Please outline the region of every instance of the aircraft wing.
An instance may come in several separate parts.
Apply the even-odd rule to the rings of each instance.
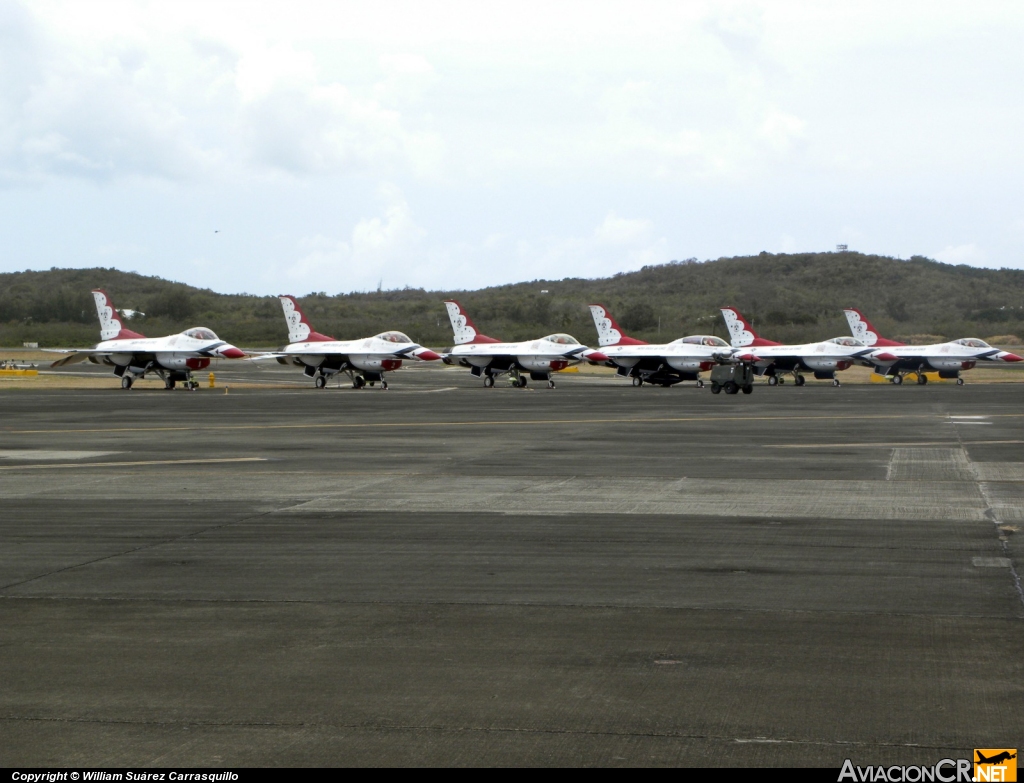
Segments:
[[[91,356],[112,354],[110,350],[102,350],[94,349],[42,349],[46,352],[64,354],[68,355],[50,364],[51,368],[59,367],[84,361]]]
[[[273,352],[253,352],[247,351],[246,354],[247,354],[246,358],[254,362],[274,360],[281,358],[285,358],[294,355],[290,354]]]

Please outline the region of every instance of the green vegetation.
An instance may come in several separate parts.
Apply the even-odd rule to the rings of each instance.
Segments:
[[[919,256],[906,260],[848,252],[838,253],[760,255],[696,262],[695,258],[593,280],[534,281],[467,292],[432,292],[410,289],[332,296],[314,292],[300,301],[315,329],[343,340],[399,328],[421,343],[437,347],[452,343],[443,298],[458,298],[484,333],[506,340],[526,339],[554,331],[568,331],[584,342],[596,342],[587,303],[602,302],[634,337],[664,342],[691,333],[725,334],[718,307],[729,304],[740,309],[765,338],[799,343],[848,333],[842,307],[858,306],[886,336],[920,341],[928,334],[944,338],[1024,335],[1024,271],[981,269],[943,264]],[[28,340],[46,347],[91,345],[99,339],[91,288],[105,288],[117,306],[147,313],[129,322],[131,328],[156,337],[199,324],[212,328],[226,340],[248,347],[281,345],[287,341],[281,309],[275,297],[226,295],[160,279],[109,269],[53,269],[49,271],[0,274],[0,346],[18,346]]]

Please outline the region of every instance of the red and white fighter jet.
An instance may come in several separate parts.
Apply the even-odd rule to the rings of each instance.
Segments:
[[[881,337],[879,333],[859,310],[848,307],[845,312],[853,336],[870,347],[884,347],[891,359],[873,363],[875,371],[897,385],[902,384],[904,377],[912,373],[916,375],[918,385],[927,383],[926,371],[933,370],[938,372],[940,378],[956,380],[958,385],[964,385],[959,372],[974,368],[978,361],[1021,362],[1023,357],[993,347],[978,338],[965,338],[943,343],[920,346],[910,346]]]
[[[317,388],[324,388],[331,376],[342,371],[352,379],[353,389],[380,382],[382,389],[389,388],[384,373],[399,369],[406,358],[430,361],[441,359],[440,355],[411,341],[409,337],[399,331],[389,331],[367,338],[343,341],[315,332],[293,296],[284,295],[279,297],[289,332],[289,345],[270,355],[280,363],[303,367],[305,375],[313,378]]]
[[[121,378],[121,388],[130,389],[136,379],[145,377],[147,373],[157,374],[163,381],[166,389],[173,389],[179,381],[192,390],[198,388],[198,383],[192,379],[191,372],[207,368],[214,359],[239,359],[246,355],[243,351],[218,338],[211,330],[203,327],[194,327],[179,334],[158,338],[147,338],[140,334],[124,328],[120,315],[105,292],[98,289],[92,291],[101,327],[101,342],[89,349],[46,349],[51,352],[71,354],[52,363],[50,367],[59,367],[87,360],[96,364],[105,364],[114,368],[114,373]]]
[[[631,377],[634,387],[649,383],[667,387],[682,381],[696,381],[698,387],[704,387],[698,373],[710,370],[716,364],[755,361],[758,357],[749,351],[734,348],[721,338],[709,335],[690,335],[665,344],[650,344],[628,336],[602,304],[589,305],[598,335],[601,351],[610,358],[608,365],[617,368],[617,375]]]
[[[569,334],[556,333],[531,341],[504,343],[480,333],[458,302],[450,300],[445,302],[454,334],[455,345],[446,352],[442,359],[447,364],[468,367],[474,376],[483,377],[485,387],[492,387],[496,377],[507,373],[517,387],[527,387],[528,380],[547,381],[549,389],[556,387],[550,374],[582,361],[604,363],[608,361],[606,354],[587,348]]]
[[[811,371],[816,379],[831,379],[833,387],[841,385],[836,372],[847,369],[855,363],[871,364],[880,361],[896,360],[894,356],[883,349],[869,347],[859,340],[851,337],[838,337],[820,342],[796,345],[787,345],[767,340],[757,335],[753,328],[735,308],[720,308],[730,334],[732,346],[738,348],[755,348],[759,359],[753,363],[759,375],[767,375],[769,385],[784,384],[784,377],[780,373],[792,373],[796,386],[804,385],[803,371]]]

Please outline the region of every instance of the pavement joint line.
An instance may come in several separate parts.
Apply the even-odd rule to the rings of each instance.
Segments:
[[[905,447],[939,446],[978,445],[993,445],[1020,444],[1024,443],[1024,439],[1016,439],[1012,440],[980,440],[970,441],[956,440],[897,442],[892,441],[886,442],[859,443],[807,444],[761,444],[763,448],[796,448],[809,449],[832,448],[882,448]]]
[[[739,737],[701,733],[658,731],[636,732],[604,730],[511,727],[505,726],[441,726],[437,725],[344,723],[301,721],[225,721],[191,720],[168,721],[103,718],[20,716],[0,716],[2,722],[77,723],[107,725],[133,725],[179,727],[293,728],[297,729],[322,728],[371,731],[424,731],[442,733],[490,733],[622,737],[646,737],[701,740],[742,743],[771,743],[826,746],[917,748],[936,750],[958,750],[953,745],[931,745],[916,743],[834,739],[828,740],[757,737]]]
[[[822,615],[897,618],[912,618],[925,621],[940,620],[982,620],[988,623],[998,622],[1017,623],[1021,618],[1017,616],[971,613],[949,614],[937,613],[855,610],[696,606],[661,604],[639,606],[634,604],[513,602],[499,603],[491,601],[393,600],[382,600],[227,598],[140,597],[108,596],[9,594],[0,592],[0,601],[51,601],[106,602],[166,604],[229,604],[284,605],[380,606],[479,608],[494,608],[552,610],[572,609],[599,610],[674,612],[686,612],[720,614],[724,612],[761,615]]]
[[[147,543],[121,552],[116,552],[79,563],[70,565],[12,583],[0,586],[0,592],[24,585],[54,575],[137,552],[189,538],[198,536],[236,524],[257,519],[272,513],[277,509],[273,509],[237,520],[230,521],[190,531],[164,539]]]
[[[1005,540],[1000,540],[1000,547],[1010,564],[1009,570],[1014,587],[1021,604],[1024,605],[1024,587],[1019,574],[1012,559],[1008,544]],[[975,482],[986,508],[985,515],[993,524],[994,529],[998,537],[1001,521],[997,517],[997,513],[990,500],[985,483],[976,477]],[[957,435],[961,449],[967,457],[969,466],[974,464],[964,448],[965,443],[957,430]],[[975,477],[978,474],[975,469]]]
[[[787,421],[838,421],[903,420],[917,419],[922,420],[949,419],[948,414],[921,414],[877,415],[873,414],[837,416],[833,415],[743,416],[705,416],[640,418],[636,417],[606,418],[543,419],[400,422],[327,423],[320,422],[285,424],[203,425],[193,426],[93,428],[13,430],[0,430],[8,434],[48,434],[106,432],[125,432],[210,431],[294,429],[343,429],[414,428],[475,426],[518,426],[564,424],[654,424],[696,422],[712,424],[718,422]],[[1024,413],[1012,414],[990,414],[994,418],[1024,418]]]
[[[160,465],[195,464],[238,463],[243,462],[267,462],[269,458],[257,457],[244,457],[240,458],[223,458],[137,461],[74,463],[38,463],[18,465],[0,466],[0,471],[47,469],[84,468],[141,466]]]

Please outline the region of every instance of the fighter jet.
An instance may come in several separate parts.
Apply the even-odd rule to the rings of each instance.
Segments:
[[[918,385],[927,383],[926,371],[937,371],[941,379],[956,379],[958,385],[963,385],[964,381],[959,372],[974,368],[978,361],[1020,362],[1023,358],[1015,354],[994,348],[978,338],[965,338],[943,343],[920,346],[910,346],[881,337],[878,332],[861,312],[854,308],[846,308],[845,313],[853,336],[870,347],[882,346],[892,358],[873,362],[875,372],[886,377],[894,384],[902,384],[905,376],[912,373],[916,375]]]
[[[316,388],[324,388],[331,377],[340,372],[347,374],[356,390],[379,382],[384,390],[388,388],[385,373],[399,369],[406,358],[430,361],[441,359],[440,355],[415,343],[400,331],[387,331],[368,338],[345,341],[339,341],[315,331],[303,313],[295,298],[288,295],[281,295],[280,300],[289,332],[289,344],[266,358],[276,358],[280,364],[303,367],[305,376],[313,378]]]
[[[598,333],[600,350],[610,358],[608,365],[616,368],[618,375],[632,378],[633,385],[638,387],[646,383],[668,386],[684,381],[696,381],[697,387],[704,387],[698,373],[710,370],[717,363],[751,362],[759,358],[749,351],[733,348],[721,338],[709,335],[694,335],[683,337],[666,344],[652,344],[627,336],[605,307],[599,304],[589,304],[590,310]]]
[[[603,353],[587,348],[570,335],[561,333],[552,334],[537,340],[509,343],[504,343],[480,333],[458,302],[451,300],[445,302],[454,334],[455,345],[441,357],[446,364],[468,367],[474,376],[483,377],[484,387],[492,387],[497,376],[508,374],[516,387],[527,387],[528,380],[547,381],[548,388],[556,388],[551,373],[582,361],[601,363],[608,362],[608,357]]]
[[[238,359],[246,356],[243,351],[219,339],[215,333],[204,327],[194,327],[179,334],[158,338],[147,338],[140,334],[124,328],[121,316],[105,292],[98,289],[92,291],[101,327],[101,342],[91,349],[46,349],[51,352],[71,355],[51,363],[52,368],[88,360],[93,363],[113,366],[115,375],[120,376],[122,389],[130,389],[136,379],[144,378],[147,373],[157,374],[163,381],[166,389],[174,389],[177,382],[183,382],[185,388],[192,390],[198,388],[198,383],[192,379],[192,372],[204,369],[215,359]]]
[[[869,347],[859,340],[849,337],[838,337],[820,342],[797,345],[786,345],[764,339],[758,336],[751,326],[734,307],[721,308],[734,348],[755,348],[759,359],[754,364],[757,374],[768,376],[769,385],[784,384],[784,373],[792,373],[796,386],[802,386],[805,382],[802,371],[811,371],[816,379],[832,379],[832,386],[841,386],[836,372],[847,369],[857,362],[894,361],[896,357],[883,350]]]

